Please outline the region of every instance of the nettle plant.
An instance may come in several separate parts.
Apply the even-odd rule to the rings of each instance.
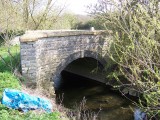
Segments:
[[[100,19],[104,21],[104,25],[111,36],[109,47],[111,48],[107,52],[114,64],[117,64],[117,68],[113,71],[112,76],[117,79],[121,86],[123,86],[134,89],[137,92],[143,96],[143,98],[140,98],[140,102],[139,107],[151,116],[155,115],[160,117],[160,2],[157,0],[103,0],[99,0],[99,3],[95,7],[92,13]],[[119,76],[123,76],[129,83],[127,85],[123,82]]]

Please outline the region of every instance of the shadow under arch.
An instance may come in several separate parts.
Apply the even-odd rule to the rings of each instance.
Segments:
[[[61,61],[61,62],[57,67],[57,68],[54,73],[52,77],[53,83],[54,81],[54,87],[56,91],[59,87],[61,83],[61,73],[69,64],[78,59],[81,58],[89,57],[94,59],[96,60],[101,64],[103,65],[101,66],[105,66],[106,65],[106,61],[99,53],[91,51],[86,50],[84,51],[79,51],[74,53],[70,55],[66,58]]]

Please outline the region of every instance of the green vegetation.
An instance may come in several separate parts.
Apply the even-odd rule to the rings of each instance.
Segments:
[[[20,89],[21,88],[18,80],[12,73],[6,72],[0,72],[0,100],[1,98],[2,93],[5,88],[9,88]]]
[[[64,2],[64,6],[58,6],[56,5],[58,1],[50,0],[29,0],[17,1],[9,0],[5,1],[3,0],[1,1],[0,2],[0,12],[1,10],[0,17],[0,35],[1,37],[3,33],[4,34],[8,36],[3,38],[7,39],[13,36],[14,35],[18,35],[20,31],[20,33],[22,33],[27,30],[31,30],[52,29],[69,29],[73,28],[74,24],[78,22],[77,17],[75,14],[62,11],[66,8],[65,4]]]
[[[9,48],[5,46],[1,46],[0,49],[0,57],[1,55],[0,64],[0,101],[2,98],[2,93],[5,88],[21,89],[21,86],[19,78],[15,76],[15,70],[19,69],[19,49],[20,51],[19,46],[13,46],[9,47]],[[56,112],[48,113],[39,113],[33,112],[31,111],[27,113],[23,113],[17,110],[10,109],[6,107],[0,103],[0,119],[3,120],[60,120],[60,113],[55,111]]]
[[[15,75],[11,72],[13,71],[15,70],[12,70],[16,68],[15,64],[18,63],[20,63],[16,60],[15,55],[16,57],[18,52],[19,54],[19,46],[14,46],[10,47],[9,51],[11,52],[8,52],[8,48],[4,46],[1,46],[0,49],[0,59],[1,57],[0,62],[0,97],[1,95],[2,97],[2,93],[5,87],[6,88],[11,88],[20,89],[20,86],[19,81],[16,76],[13,76]],[[0,98],[1,100],[1,97]]]
[[[111,36],[111,40],[109,46],[110,50],[106,50],[106,55],[110,56],[110,60],[112,64],[111,66],[116,64],[115,70],[114,68],[111,75],[111,72],[108,77],[112,77],[111,76],[119,82],[119,87],[132,88],[136,92],[140,94],[139,101],[141,101],[137,105],[144,111],[148,114],[148,117],[154,117],[156,116],[159,120],[160,114],[160,105],[159,101],[160,97],[160,42],[160,10],[159,6],[160,2],[157,0],[150,0],[146,2],[144,1],[126,0],[120,1],[112,0],[106,1],[100,0],[98,4],[94,7],[93,13],[95,16],[99,16],[99,19],[102,20],[107,31]],[[122,77],[129,82],[128,84],[123,83]]]
[[[1,57],[0,62],[0,72],[14,72],[15,69],[19,69],[20,65],[20,60],[19,53],[20,47],[16,45],[17,46],[10,46],[12,47],[2,46],[0,48],[0,59]]]
[[[94,20],[90,20],[85,22],[78,22],[74,24],[73,29],[80,29],[84,30],[82,29],[86,30],[90,30],[91,27],[93,27],[97,30],[101,30],[105,29],[105,28],[101,22],[96,19],[92,19]]]
[[[0,105],[0,119],[3,120],[60,120],[59,116],[61,115],[57,112],[49,113],[41,113],[43,114],[38,113],[34,112],[36,113],[29,111],[31,112],[24,113],[20,112],[17,110],[9,109],[4,106],[1,104]]]

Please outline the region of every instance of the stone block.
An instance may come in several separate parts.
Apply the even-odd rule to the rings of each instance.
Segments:
[[[69,64],[73,61],[79,58],[90,57],[97,59],[98,53],[102,53],[102,50],[103,46],[107,46],[107,42],[104,43],[104,39],[100,36],[99,36],[98,32],[84,31],[65,31],[67,32],[62,31],[56,32],[58,31],[44,31],[46,32],[38,31],[32,31],[32,35],[30,37],[30,32],[27,32],[27,35],[22,37],[21,40],[21,57],[22,75],[27,76],[31,79],[35,79],[36,80],[48,77],[59,80],[60,75],[61,71]],[[36,35],[35,37],[33,33],[37,34]],[[52,77],[55,76],[57,77]]]

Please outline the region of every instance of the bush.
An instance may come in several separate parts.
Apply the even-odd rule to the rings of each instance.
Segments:
[[[93,27],[97,30],[104,30],[105,29],[102,23],[102,21],[97,20],[99,19],[93,19],[95,20],[90,20],[86,22],[82,23],[84,22],[80,22],[76,23],[72,29],[81,29],[84,30],[82,29],[86,30],[90,30],[91,27]]]
[[[105,24],[107,32],[113,37],[110,39],[109,50],[107,47],[107,53],[114,62],[118,65],[118,69],[116,69],[117,74],[113,74],[113,77],[116,78],[121,85],[120,86],[124,86],[137,92],[143,96],[143,98],[140,98],[140,102],[139,107],[144,111],[150,115],[148,116],[153,116],[160,115],[160,107],[159,109],[160,103],[159,104],[160,96],[160,36],[160,10],[158,6],[160,1],[156,0],[151,0],[147,2],[141,1],[130,0],[130,1],[126,0],[117,2],[116,0],[112,0],[106,1],[100,0],[99,5],[95,8],[97,9],[95,14],[101,19],[105,20]],[[129,81],[129,84],[122,83],[121,74]],[[106,8],[110,4],[110,10]]]

